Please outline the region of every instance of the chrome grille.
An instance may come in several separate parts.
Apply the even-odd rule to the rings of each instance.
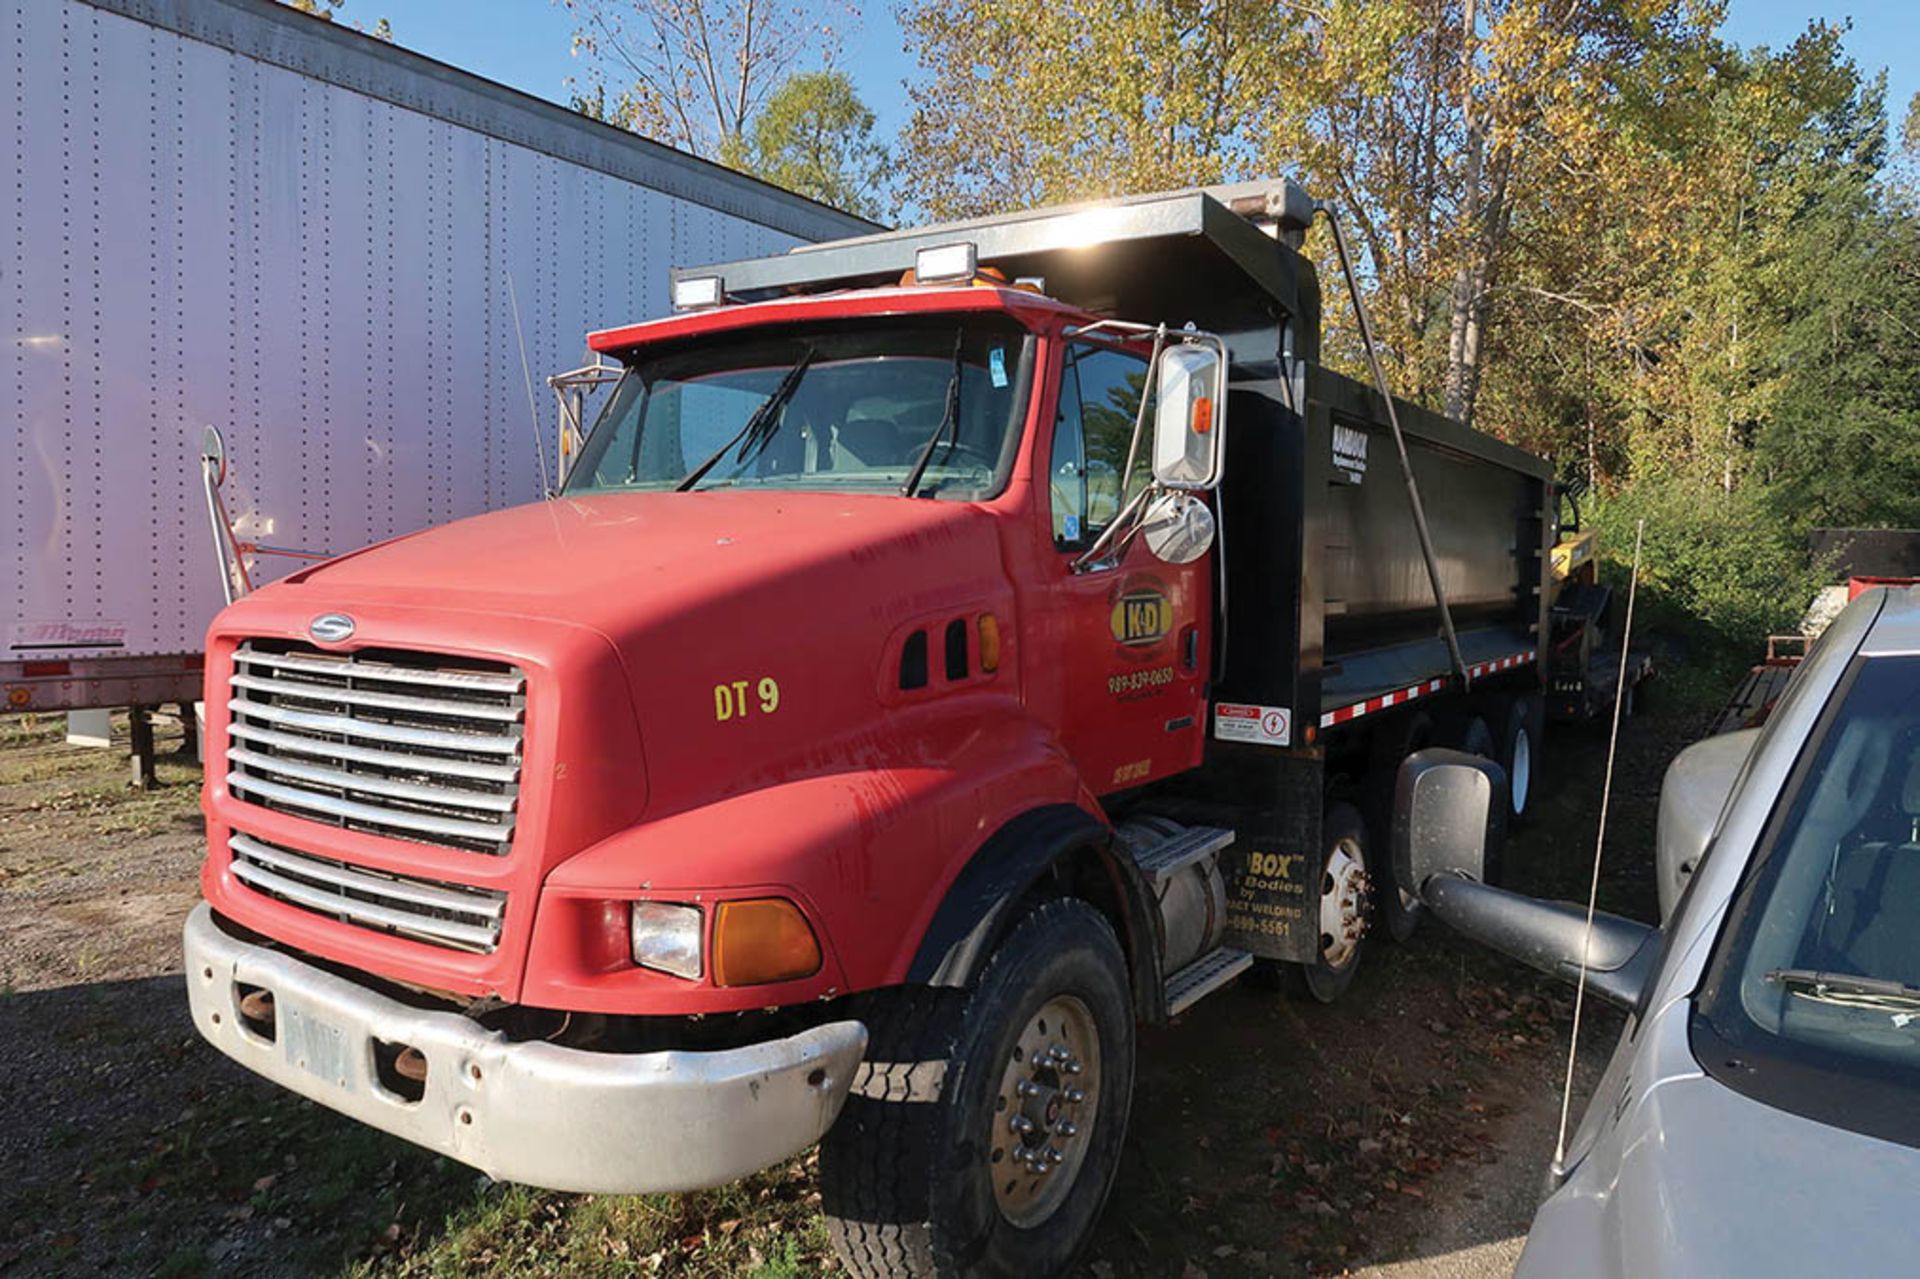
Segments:
[[[264,895],[353,924],[451,948],[482,953],[493,952],[499,941],[505,893],[385,873],[284,848],[235,831],[229,839],[234,877]]]
[[[292,642],[248,641],[236,652],[231,684],[228,786],[251,803],[329,824],[395,838],[497,854],[510,848],[518,801],[525,694],[525,677],[510,665],[380,649],[341,656]]]

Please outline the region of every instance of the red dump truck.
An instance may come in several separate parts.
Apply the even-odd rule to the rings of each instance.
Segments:
[[[675,316],[590,336],[620,373],[556,497],[379,544],[297,572],[221,612],[207,640],[209,859],[185,941],[192,1014],[200,1033],[243,1065],[329,1106],[508,1180],[586,1192],[659,1191],[721,1184],[819,1143],[823,1202],[840,1256],[853,1273],[1056,1273],[1085,1246],[1113,1179],[1132,1098],[1136,1025],[1162,1023],[1259,962],[1325,1000],[1341,992],[1375,932],[1404,936],[1416,918],[1384,854],[1396,765],[1415,748],[1450,743],[1500,760],[1523,812],[1541,725],[1552,494],[1547,463],[1409,405],[1399,405],[1319,365],[1320,289],[1299,244],[1317,206],[1292,182],[1179,192],[889,233],[674,273]]]

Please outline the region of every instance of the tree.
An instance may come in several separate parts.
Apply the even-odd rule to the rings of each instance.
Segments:
[[[1519,0],[1382,0],[1289,7],[1296,15],[1267,61],[1288,68],[1258,105],[1268,167],[1292,168],[1339,205],[1354,227],[1380,298],[1385,342],[1404,391],[1470,421],[1479,402],[1493,317],[1506,292],[1509,267],[1543,213],[1548,227],[1593,205],[1618,208],[1618,195],[1596,181],[1610,146],[1609,119],[1648,88],[1647,71],[1681,66],[1710,46],[1714,11],[1679,0],[1566,0],[1550,6]]]
[[[767,100],[742,137],[722,150],[721,160],[780,186],[856,214],[877,219],[884,211],[888,150],[872,138],[875,116],[860,100],[848,75],[837,69],[792,74]]]
[[[573,39],[574,53],[589,60],[585,92],[576,91],[572,105],[586,114],[702,156],[716,158],[743,143],[752,120],[796,68],[814,57],[829,63],[839,47],[840,33],[835,21],[851,13],[844,0],[805,4],[773,0],[564,0],[580,20]]]
[[[1283,12],[1268,0],[1085,0],[1068,7],[1039,0],[908,0],[901,10],[902,25],[916,49],[925,77],[908,88],[914,111],[903,139],[903,166],[914,200],[935,216],[963,216],[1059,200],[1130,193],[1216,181],[1245,167],[1251,151],[1243,125],[1245,101],[1274,74],[1260,59]]]

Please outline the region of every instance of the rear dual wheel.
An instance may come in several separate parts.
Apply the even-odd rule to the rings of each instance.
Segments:
[[[1117,1171],[1130,1106],[1134,1059],[1134,1022],[1125,958],[1110,923],[1087,902],[1065,899],[1040,904],[1013,927],[970,991],[900,989],[880,994],[869,1019],[870,1047],[844,1111],[821,1145],[822,1200],[836,1251],[849,1272],[859,1276],[1046,1275],[1067,1270],[1086,1246]]]
[[[1298,981],[1306,994],[1322,1003],[1332,1003],[1350,987],[1361,961],[1377,895],[1368,868],[1366,828],[1359,811],[1344,801],[1328,808],[1322,825],[1322,850],[1316,903],[1317,959],[1297,966]]]

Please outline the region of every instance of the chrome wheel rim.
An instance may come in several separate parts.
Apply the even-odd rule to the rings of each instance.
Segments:
[[[1511,807],[1517,815],[1526,811],[1530,787],[1531,755],[1530,733],[1524,726],[1515,737],[1511,784]]]
[[[1357,841],[1350,837],[1341,839],[1328,854],[1322,876],[1322,890],[1319,909],[1320,951],[1323,963],[1335,970],[1343,969],[1354,961],[1367,925],[1370,885]]]
[[[1003,1216],[1016,1227],[1031,1228],[1050,1218],[1068,1197],[1086,1158],[1100,1097],[1101,1061],[1099,1034],[1089,1007],[1077,997],[1062,995],[1050,999],[1028,1019],[1004,1067],[991,1120],[989,1168],[996,1204]]]

